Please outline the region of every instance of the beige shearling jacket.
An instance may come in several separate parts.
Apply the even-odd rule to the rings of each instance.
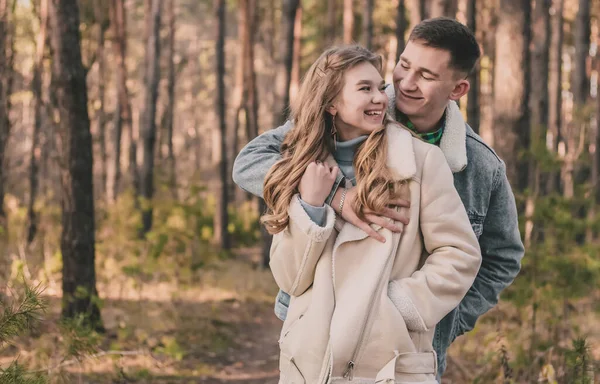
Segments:
[[[291,295],[290,309],[280,335],[280,384],[315,383],[436,383],[437,364],[432,342],[435,325],[458,304],[472,284],[481,263],[480,249],[461,200],[454,186],[452,174],[441,150],[418,139],[396,124],[391,123],[386,126],[388,153],[388,166],[397,180],[406,182],[411,206],[406,212],[410,220],[401,233],[394,233],[382,227],[373,226],[387,241],[381,243],[369,237],[360,229],[336,216],[334,210],[328,206],[326,224],[322,227],[313,222],[300,204],[298,195],[293,197],[289,210],[289,223],[286,229],[274,236],[271,252],[270,266],[274,277],[280,288]]]

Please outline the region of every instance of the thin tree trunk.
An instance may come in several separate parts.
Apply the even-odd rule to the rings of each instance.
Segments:
[[[114,121],[113,140],[113,146],[114,157],[112,160],[112,171],[111,186],[107,190],[109,201],[114,202],[118,195],[121,176],[120,164],[122,133],[124,130],[132,139],[132,115],[127,86],[127,70],[126,63],[127,37],[126,16],[124,4],[124,0],[111,0],[111,17],[114,28],[114,39],[113,43],[115,52],[117,79],[117,83],[118,105]],[[132,154],[131,147],[129,157],[130,167],[133,161],[132,173],[134,173],[133,182],[137,178],[135,150]]]
[[[219,242],[222,249],[227,250],[231,248],[230,237],[228,231],[228,190],[227,186],[229,178],[228,172],[226,150],[226,140],[227,136],[226,127],[226,114],[225,85],[224,81],[225,75],[225,52],[224,48],[225,38],[225,15],[226,7],[225,0],[216,0],[215,3],[217,24],[216,39],[216,52],[217,58],[216,62],[217,66],[217,97],[216,101],[220,138],[219,142],[220,148],[220,194],[218,207],[215,218],[215,238]]]
[[[562,104],[562,49],[564,32],[563,29],[563,22],[564,0],[555,0],[553,5],[554,11],[551,20],[551,37],[549,55],[549,100],[547,142],[549,152],[558,153],[558,145],[561,140]],[[546,192],[549,193],[555,192],[559,189],[560,172],[550,172],[547,179]]]
[[[294,27],[294,40],[293,49],[292,64],[291,79],[289,95],[289,102],[291,103],[297,93],[299,88],[300,78],[300,65],[301,55],[302,19],[302,14],[303,10],[300,4],[297,9],[295,18]]]
[[[591,31],[590,0],[579,0],[579,6],[574,27],[575,31],[575,55],[572,87],[573,93],[573,100],[576,108],[581,108],[587,101],[589,94],[589,81],[586,66],[589,56],[590,39]]]
[[[405,34],[407,25],[405,4],[404,0],[398,0],[398,4],[396,18],[396,35],[397,43],[396,48],[395,63],[398,63],[401,55],[404,50],[405,46]]]
[[[258,135],[258,101],[256,81],[256,73],[254,67],[254,63],[255,59],[254,52],[255,34],[257,22],[256,0],[244,0],[243,2],[246,6],[246,12],[248,32],[244,42],[246,46],[245,53],[248,55],[244,61],[245,65],[245,79],[244,83],[247,89],[246,98],[246,103],[248,111],[247,120],[247,137],[249,141]]]
[[[169,0],[167,4],[167,20],[169,31],[169,39],[167,55],[168,55],[167,82],[168,105],[166,111],[166,120],[167,146],[168,150],[167,159],[169,171],[169,186],[173,198],[177,199],[176,168],[173,144],[173,128],[174,124],[175,98],[175,37],[175,0]]]
[[[418,24],[426,18],[426,4],[425,0],[411,0],[409,4],[410,22],[410,28],[409,26],[410,32]]]
[[[10,93],[9,88],[9,79],[12,75],[8,57],[7,55],[10,36],[9,33],[9,9],[8,0],[0,0],[0,226],[4,226],[6,222],[6,215],[4,209],[5,187],[5,152],[7,143],[10,133],[10,122],[8,116],[10,111],[9,102]]]
[[[160,20],[161,0],[152,0],[151,7],[151,15],[148,27],[149,31],[146,49],[146,64],[145,79],[144,102],[144,110],[141,120],[140,132],[143,143],[143,157],[141,171],[140,195],[144,200],[142,211],[143,233],[147,233],[152,228],[152,200],[154,192],[154,149],[156,137],[156,104],[158,95],[160,44]]]
[[[30,244],[34,239],[37,232],[37,214],[35,211],[35,200],[36,202],[39,186],[39,175],[40,159],[42,150],[40,140],[42,117],[44,106],[42,87],[43,62],[47,36],[48,14],[48,0],[41,0],[40,7],[40,29],[36,41],[36,52],[32,83],[32,91],[34,98],[34,119],[30,157],[30,170],[29,179],[30,191],[28,205],[28,231],[27,240]]]
[[[98,139],[100,146],[101,188],[97,190],[106,191],[107,181],[107,166],[106,133],[105,102],[105,74],[106,74],[104,49],[105,43],[105,38],[106,22],[104,10],[104,2],[101,0],[95,0],[94,4],[95,10],[95,16],[99,26],[96,58],[98,65],[98,98],[97,121]]]
[[[428,17],[432,18],[445,16],[446,17],[455,18],[457,13],[458,5],[457,0],[432,0],[430,3],[430,7]]]
[[[343,40],[345,44],[351,44],[353,41],[354,16],[353,9],[353,0],[344,0],[343,17],[343,25],[344,31]]]
[[[364,45],[368,50],[372,50],[373,30],[373,20],[374,0],[365,0],[365,8],[364,19],[363,23],[364,29],[363,33],[364,39]]]
[[[527,182],[526,170],[522,173],[517,171],[524,169],[517,160],[520,149],[529,147],[529,129],[528,106],[529,86],[527,81],[529,72],[530,10],[530,2],[518,0],[505,0],[498,10],[498,23],[496,31],[496,62],[494,70],[494,145],[500,156],[506,163],[507,175],[513,186],[523,188]]]
[[[530,102],[531,120],[530,128],[531,132],[531,137],[529,149],[528,172],[528,186],[529,193],[526,204],[526,217],[524,241],[526,247],[530,247],[533,231],[533,217],[539,186],[537,182],[539,173],[536,156],[539,147],[544,146],[548,119],[548,70],[549,58],[550,26],[549,13],[551,0],[536,0],[533,12],[533,24],[531,70],[530,84],[531,88]]]
[[[336,29],[336,0],[327,0],[327,8],[326,31],[326,42],[327,46],[333,45],[335,41]],[[286,8],[288,11],[287,5],[291,2],[288,0],[284,0],[284,16],[285,18]],[[298,3],[296,9],[299,5],[299,1],[292,0],[291,3]],[[288,27],[292,29],[292,36],[293,34],[293,27]],[[293,19],[291,25],[294,25]]]
[[[467,99],[467,120],[469,124],[477,134],[479,132],[480,120],[480,86],[479,82],[480,76],[480,63],[478,62],[472,73],[470,75],[468,79],[470,83],[470,88]],[[468,0],[467,5],[467,26],[475,35],[477,31],[477,15],[476,0]]]
[[[55,91],[60,119],[59,123],[63,157],[62,182],[62,223],[61,250],[63,262],[62,305],[62,318],[73,318],[82,314],[86,316],[86,321],[95,328],[101,330],[102,326],[97,299],[95,264],[95,239],[92,140],[87,105],[86,75],[81,56],[79,24],[79,8],[76,0],[52,0],[49,11],[51,38],[54,53],[53,62],[53,69],[55,80]]]
[[[289,106],[292,65],[294,54],[294,45],[295,41],[294,30],[296,15],[300,4],[300,0],[284,0],[281,29],[282,33],[280,40],[279,51],[279,60],[276,79],[276,93],[275,100],[276,104],[274,120],[276,126],[284,123],[287,118],[287,113]]]

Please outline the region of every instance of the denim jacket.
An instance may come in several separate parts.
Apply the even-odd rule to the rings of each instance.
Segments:
[[[501,291],[511,284],[519,272],[524,250],[518,227],[518,217],[514,197],[506,175],[505,165],[497,155],[465,122],[455,102],[450,101],[445,114],[445,127],[440,146],[454,174],[454,183],[465,207],[473,229],[479,241],[483,259],[479,272],[472,286],[457,308],[448,314],[436,327],[433,345],[438,357],[438,380],[446,368],[446,352],[451,343],[459,336],[473,329],[478,318],[497,304]],[[292,127],[292,123],[288,122],[282,126],[266,132],[248,143],[236,158],[233,169],[233,180],[241,188],[257,196],[262,197],[263,180],[271,166],[280,158],[279,148],[286,134]],[[275,315],[282,320],[286,318],[290,297],[281,290],[276,298]],[[395,118],[394,95],[392,90],[387,92],[390,99],[388,113]],[[329,199],[332,197],[342,178],[339,174]]]

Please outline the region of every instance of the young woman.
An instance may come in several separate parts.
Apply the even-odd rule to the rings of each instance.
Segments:
[[[280,288],[291,295],[289,313],[281,331],[280,383],[436,383],[436,357],[432,347],[433,332],[436,324],[459,303],[473,282],[481,262],[480,250],[463,205],[454,187],[451,172],[440,149],[423,142],[386,116],[387,100],[381,75],[382,59],[359,46],[328,49],[308,70],[291,110],[294,127],[288,134],[281,148],[282,159],[272,167],[265,180],[264,197],[269,210],[261,221],[274,236],[270,264],[275,279]],[[410,200],[409,224],[394,223],[403,229],[400,234],[381,227],[374,228],[386,239],[384,243],[378,242],[335,214],[343,209],[344,197],[336,208],[324,203],[333,186],[337,172],[345,175],[344,189],[356,184],[357,196],[354,209],[362,215],[372,212],[381,212],[391,201]]]

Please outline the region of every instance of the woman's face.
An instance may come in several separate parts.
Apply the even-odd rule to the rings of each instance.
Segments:
[[[345,141],[364,135],[368,135],[382,125],[388,103],[388,99],[385,93],[385,83],[378,71],[373,65],[367,62],[363,62],[345,72],[343,89],[334,102],[329,111],[334,117],[338,135],[338,140]]]

